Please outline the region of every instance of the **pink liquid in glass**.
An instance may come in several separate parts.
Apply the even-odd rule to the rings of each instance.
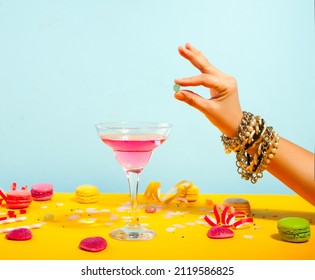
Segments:
[[[148,162],[152,154],[153,149],[154,149],[163,143],[167,139],[163,136],[159,135],[126,135],[122,134],[108,135],[105,134],[101,136],[102,141],[113,149],[116,158],[119,163],[126,171],[141,172],[144,167]]]

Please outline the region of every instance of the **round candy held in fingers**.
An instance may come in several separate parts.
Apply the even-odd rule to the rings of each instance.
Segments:
[[[178,84],[174,84],[173,88],[174,92],[176,92],[180,91],[180,86]]]

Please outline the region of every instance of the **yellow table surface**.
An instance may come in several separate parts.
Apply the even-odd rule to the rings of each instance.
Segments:
[[[77,260],[81,259],[124,260],[200,260],[272,260],[276,259],[287,260],[298,260],[315,259],[315,208],[299,197],[294,195],[273,195],[205,194],[199,195],[198,201],[187,205],[174,202],[162,207],[160,212],[148,215],[144,210],[145,202],[142,194],[139,194],[140,213],[140,222],[157,231],[157,235],[154,239],[146,241],[118,241],[109,237],[110,230],[124,225],[129,214],[128,209],[124,206],[129,200],[129,194],[102,194],[98,203],[90,204],[80,204],[76,202],[74,193],[55,193],[52,200],[43,202],[33,201],[26,214],[17,216],[26,216],[27,220],[6,225],[0,224],[0,229],[37,223],[44,220],[45,215],[54,214],[54,220],[48,222],[40,228],[32,229],[33,239],[26,241],[13,241],[5,239],[5,233],[0,233],[0,259],[5,260],[21,259],[36,260],[40,259],[47,260]],[[222,203],[224,199],[231,197],[241,197],[249,200],[252,210],[253,224],[243,229],[234,229],[235,237],[227,239],[211,239],[206,236],[210,226],[204,224],[203,216],[206,214],[213,215],[209,210],[213,209],[205,204],[206,199],[212,199],[214,203]],[[278,234],[277,222],[281,217],[295,216],[303,217],[310,221],[312,235],[309,241],[304,243],[290,243],[281,240]],[[101,252],[93,253],[80,250],[78,247],[81,240],[93,236],[102,236],[107,240],[108,244],[107,248]],[[108,213],[90,214],[91,208],[102,210],[106,209]],[[9,210],[2,204],[0,211],[2,216]],[[170,228],[176,229],[172,233],[166,230]]]

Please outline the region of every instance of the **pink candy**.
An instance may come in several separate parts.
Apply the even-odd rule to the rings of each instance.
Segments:
[[[207,235],[209,238],[216,239],[221,239],[230,238],[234,236],[234,232],[231,230],[225,227],[218,226],[214,226],[208,231]]]
[[[155,213],[156,211],[156,207],[152,206],[146,206],[145,208],[145,212],[148,213]]]
[[[103,237],[97,236],[96,237],[92,237],[86,238],[81,241],[79,245],[79,247],[83,250],[91,252],[98,252],[104,250],[107,246],[107,242]]]
[[[6,234],[6,238],[10,240],[16,240],[20,241],[24,240],[28,240],[32,238],[32,233],[29,229],[25,228],[18,228],[10,231]]]

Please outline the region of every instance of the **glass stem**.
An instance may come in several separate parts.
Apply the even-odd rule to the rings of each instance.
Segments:
[[[131,220],[128,226],[132,228],[133,229],[138,229],[140,225],[139,220],[137,214],[138,198],[137,200],[138,195],[138,191],[139,179],[141,172],[142,171],[137,172],[133,171],[126,171],[126,173],[128,180],[130,195],[130,211]]]

